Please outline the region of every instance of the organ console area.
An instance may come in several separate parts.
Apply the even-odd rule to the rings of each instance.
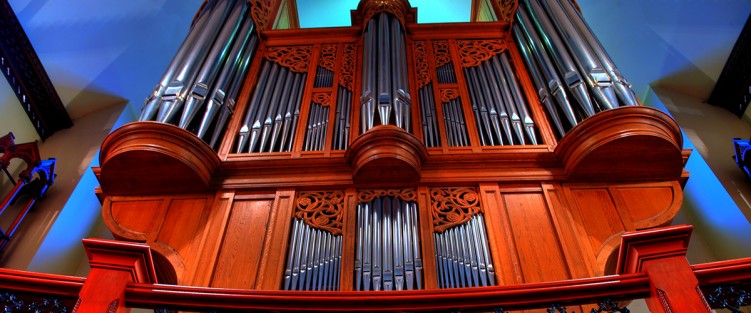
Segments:
[[[623,234],[669,225],[682,204],[682,185],[689,176],[683,168],[690,152],[682,149],[681,130],[667,114],[639,104],[630,86],[584,22],[573,0],[482,1],[474,15],[492,21],[446,24],[416,24],[417,11],[405,0],[362,0],[352,15],[352,26],[327,29],[271,29],[287,1],[207,0],[198,12],[190,32],[146,102],[139,121],[119,127],[103,142],[97,173],[105,223],[118,240],[145,244],[151,250],[158,283],[248,290],[315,291],[321,295],[354,291],[398,294],[426,290],[459,290],[472,287],[515,286],[628,273],[619,255]]]

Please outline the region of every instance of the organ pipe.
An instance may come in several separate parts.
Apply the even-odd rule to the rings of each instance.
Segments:
[[[247,1],[237,0],[210,0],[197,19],[183,43],[176,53],[162,78],[152,94],[146,101],[138,120],[154,120],[164,123],[171,123],[194,133],[215,148],[234,109],[236,98],[258,43],[255,25],[250,15],[250,5]]]
[[[623,77],[570,0],[522,0],[516,13],[515,23],[512,27],[512,34],[519,47],[521,53],[539,96],[552,122],[560,136],[584,119],[598,112],[626,105],[638,105],[630,85]]]
[[[357,208],[357,245],[355,253],[355,290],[373,291],[406,290],[423,289],[423,270],[420,250],[419,229],[416,202],[403,201],[395,197],[380,197],[369,202],[359,204]]]
[[[361,108],[361,131],[364,133],[378,124],[383,125],[394,125],[410,132],[411,97],[408,90],[408,85],[404,29],[398,19],[389,13],[381,12],[368,21],[363,37],[364,45]]]

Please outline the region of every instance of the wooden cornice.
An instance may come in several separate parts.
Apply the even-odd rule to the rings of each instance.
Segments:
[[[358,154],[366,160],[387,159],[400,160],[401,164],[412,169],[409,184],[433,185],[487,182],[524,182],[547,181],[574,182],[625,182],[682,180],[684,174],[685,152],[681,149],[682,138],[676,123],[662,112],[648,107],[625,107],[600,113],[586,120],[570,131],[557,146],[541,145],[485,147],[478,153],[468,149],[449,150],[449,154],[437,149],[428,149],[425,156],[419,148],[401,149],[421,143],[415,139],[395,140],[404,143],[395,145],[391,140],[365,140],[367,149],[356,152],[358,145],[354,144],[349,152],[338,151],[327,156],[322,152],[280,153],[231,154],[224,160],[220,160],[214,151],[192,134],[175,126],[151,122],[139,122],[128,124],[109,135],[103,144],[100,156],[101,169],[97,170],[104,195],[125,195],[207,191],[221,189],[288,188],[339,187],[392,184],[406,177],[395,180],[393,176],[404,174],[397,168],[387,164],[380,179],[375,171],[366,179],[358,179],[358,165],[361,170],[363,162],[356,161]],[[385,138],[370,135],[370,139]]]

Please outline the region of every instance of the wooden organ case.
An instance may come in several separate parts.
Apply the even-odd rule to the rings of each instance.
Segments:
[[[588,60],[576,43],[595,46],[583,32],[569,0],[489,1],[497,22],[416,25],[416,10],[405,0],[363,0],[352,14],[352,28],[269,30],[285,1],[207,1],[195,18],[193,30],[147,104],[140,120],[115,130],[102,145],[98,175],[105,223],[117,239],[147,243],[152,249],[160,283],[249,289],[347,291],[428,289],[520,284],[599,276],[612,273],[623,232],[668,225],[681,206],[686,158],[679,127],[667,114],[639,105],[625,82],[606,60]],[[207,38],[226,41],[223,49],[213,49]],[[579,26],[579,35],[550,37]],[[204,63],[191,59],[202,43]],[[213,63],[214,50],[232,52]],[[206,36],[215,21],[228,21]]]

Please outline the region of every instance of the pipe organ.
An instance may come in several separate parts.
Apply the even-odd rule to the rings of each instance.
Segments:
[[[98,175],[105,222],[116,238],[150,244],[163,282],[199,286],[280,290],[341,291],[383,291],[494,286],[590,277],[611,273],[621,232],[669,224],[680,206],[688,151],[683,151],[680,130],[669,116],[641,105],[569,0],[488,1],[498,21],[449,24],[416,24],[416,10],[405,0],[363,0],[353,12],[351,28],[270,30],[282,4],[276,0],[207,0],[153,95],[146,101],[141,120],[114,131],[103,144]]]

